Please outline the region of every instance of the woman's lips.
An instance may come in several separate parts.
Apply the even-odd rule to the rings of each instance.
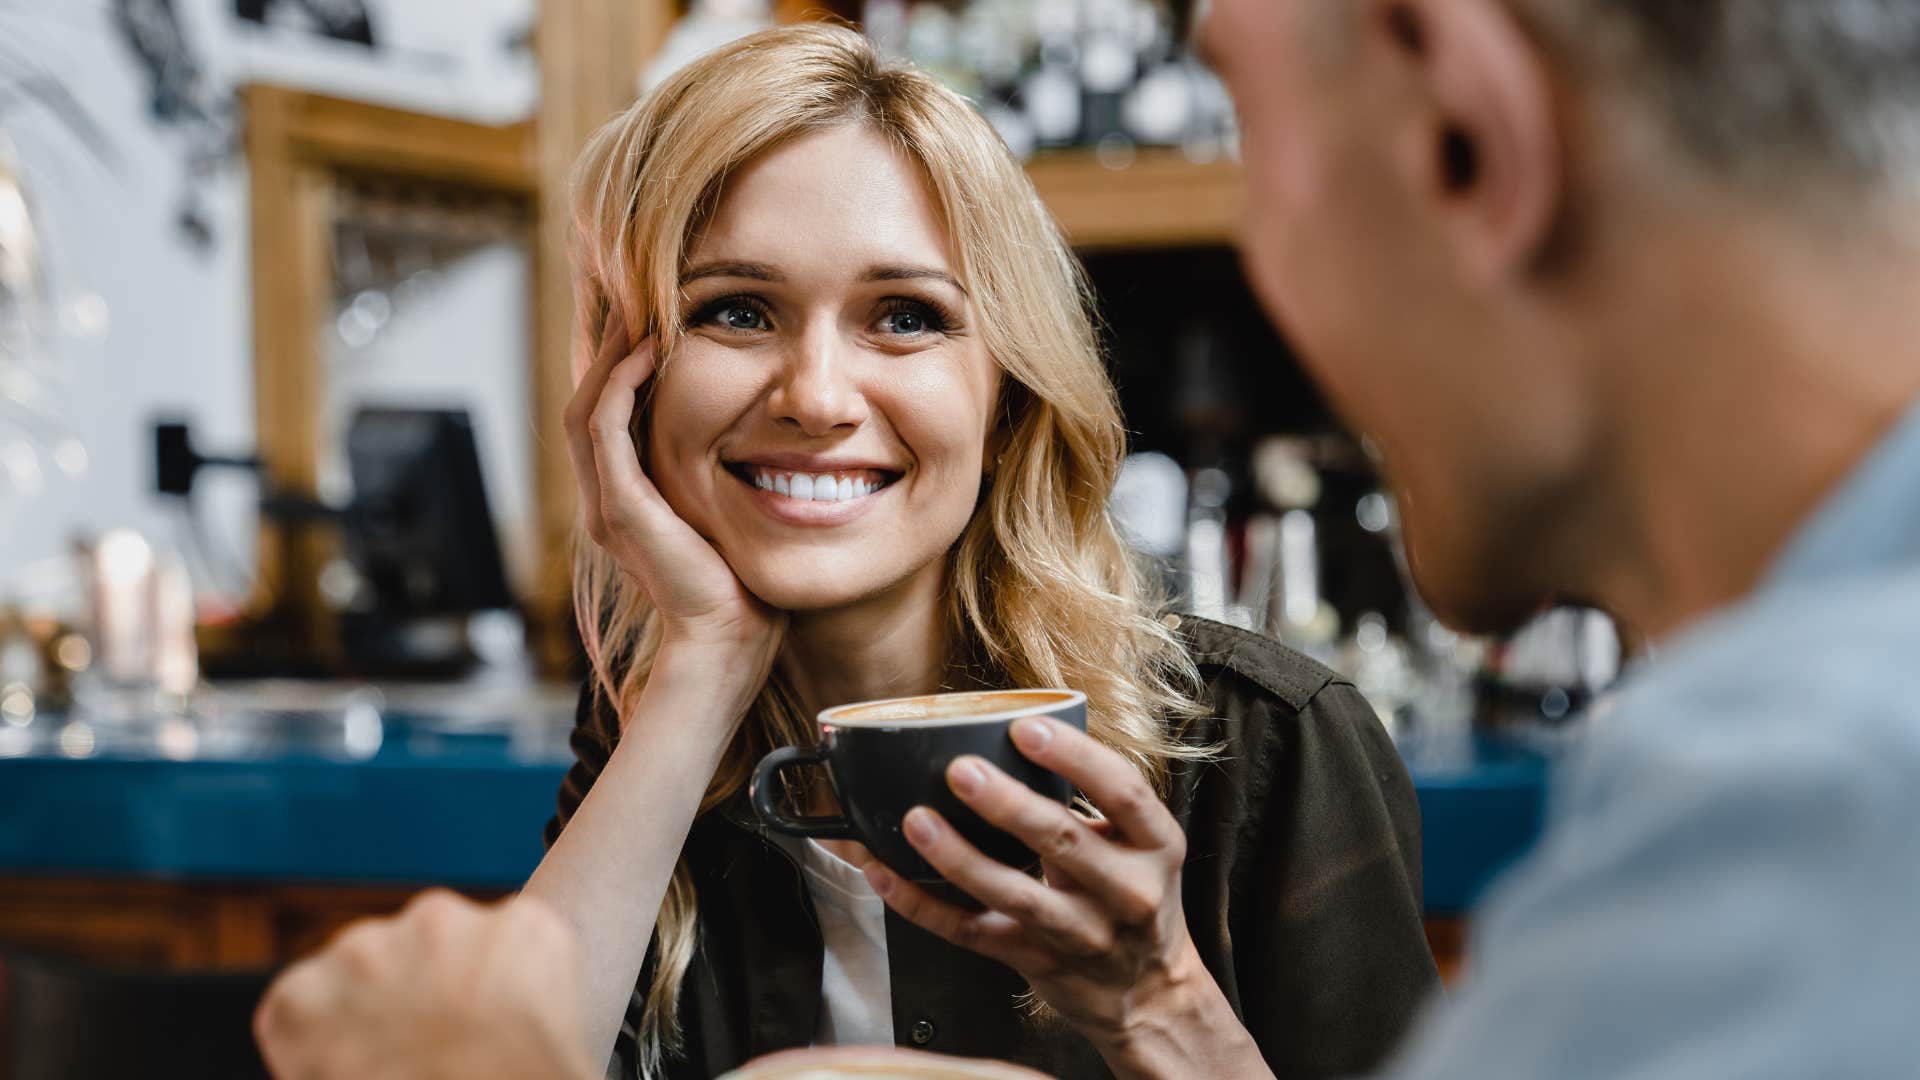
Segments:
[[[728,473],[752,490],[755,503],[775,518],[793,523],[819,525],[844,523],[863,512],[879,494],[899,479],[900,474],[876,469],[863,469],[816,472],[740,464],[727,466]]]

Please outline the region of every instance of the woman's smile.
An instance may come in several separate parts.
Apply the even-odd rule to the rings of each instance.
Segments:
[[[779,454],[770,458],[724,462],[724,471],[744,489],[752,506],[777,522],[804,527],[828,527],[848,524],[866,515],[879,502],[879,498],[906,474],[901,470],[863,465],[812,461]]]

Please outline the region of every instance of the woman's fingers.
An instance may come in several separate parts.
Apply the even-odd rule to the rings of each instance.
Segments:
[[[1075,891],[1084,892],[1089,891],[1072,873],[1064,864],[1053,863],[1045,866],[1044,879],[1050,886],[1071,892]],[[1087,826],[1103,839],[1110,839],[1113,831],[1111,822],[1101,819],[1085,818]]]
[[[1083,956],[1106,954],[1115,943],[1111,917],[1087,899],[1052,887],[981,852],[932,809],[921,807],[911,810],[904,823],[905,832],[917,851],[948,881],[994,911],[1002,913],[1054,943],[1064,953]]]
[[[587,532],[596,542],[606,546],[619,531],[644,523],[645,518],[664,509],[663,501],[641,467],[630,429],[637,393],[656,369],[656,351],[650,339],[623,356],[614,355],[615,345],[603,345],[602,354],[580,382],[566,412],[566,429],[569,453],[580,489]],[[608,335],[606,342],[622,342],[625,335]]]
[[[580,493],[587,531],[596,542],[605,543],[605,523],[600,517],[601,495],[591,436],[588,429],[591,418],[600,401],[608,379],[619,362],[632,351],[622,320],[616,313],[609,313],[595,349],[589,327],[591,301],[582,289],[581,309],[576,312],[573,361],[576,388],[562,416],[569,454]]]
[[[567,447],[580,495],[583,523],[590,537],[597,543],[604,543],[606,539],[604,523],[600,517],[601,501],[598,476],[591,440],[583,425],[575,425],[570,418],[566,428]]]
[[[638,392],[655,371],[655,351],[651,341],[645,342],[611,368],[586,426],[598,468],[602,499],[614,508],[636,507],[640,500],[659,498],[641,466],[631,430]]]
[[[993,910],[971,911],[934,897],[874,860],[864,869],[868,882],[899,916],[955,945],[997,961],[1019,972],[1045,971],[1053,959],[1049,951],[1036,945],[1027,929],[1011,917]]]
[[[1096,902],[1122,925],[1136,925],[1152,919],[1165,901],[1169,882],[1164,864],[1155,865],[1159,852],[1141,852],[1111,840],[1112,823],[1097,823],[1034,790],[980,757],[962,756],[950,764],[946,778],[956,795],[985,820],[1018,838],[1041,857],[1051,872],[1064,871],[1061,877]]]
[[[596,368],[609,368],[633,349],[635,343],[619,306],[610,306],[603,318],[597,308],[604,301],[595,290],[576,284],[577,303],[573,323],[573,339],[570,359],[573,382],[577,386]],[[597,318],[601,322],[598,338],[593,334],[593,324]]]
[[[1120,754],[1073,727],[1048,718],[1027,716],[1014,722],[1010,734],[1017,748],[1030,760],[1069,781],[1103,814],[1126,841],[1137,847],[1168,851],[1174,854],[1176,864],[1184,860],[1185,836],[1179,825],[1137,769]]]

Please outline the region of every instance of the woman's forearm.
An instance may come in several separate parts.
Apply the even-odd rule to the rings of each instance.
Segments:
[[[737,695],[718,692],[714,679],[698,671],[658,665],[610,760],[524,889],[549,903],[572,925],[580,945],[586,1047],[595,1061],[604,1063],[610,1056],[643,963],[660,906],[689,829],[739,716],[726,714]]]

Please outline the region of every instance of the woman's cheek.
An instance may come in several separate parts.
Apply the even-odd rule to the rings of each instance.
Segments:
[[[933,496],[943,517],[964,520],[969,517],[978,498],[983,472],[984,441],[970,419],[957,415],[952,417],[952,424],[920,459],[921,465],[935,479]]]

